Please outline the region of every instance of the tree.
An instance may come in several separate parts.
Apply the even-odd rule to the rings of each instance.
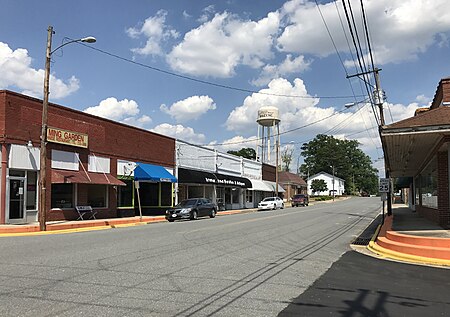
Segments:
[[[311,183],[311,188],[312,192],[316,193],[319,192],[327,191],[328,190],[327,185],[325,181],[326,180],[320,179],[313,179]]]
[[[281,155],[282,166],[281,170],[289,172],[290,170],[290,163],[291,165],[294,149],[294,148],[285,147],[282,152]]]
[[[301,154],[304,158],[304,163],[300,167],[300,171],[304,176],[309,172],[310,175],[318,173],[322,171],[332,174],[334,169],[334,175],[345,180],[347,193],[351,193],[353,188],[358,192],[364,191],[372,194],[376,194],[378,190],[378,170],[373,167],[369,156],[364,153],[359,147],[360,144],[355,140],[341,140],[327,135],[319,134],[310,142],[303,144]]]
[[[242,157],[249,159],[256,159],[256,151],[252,148],[243,148],[238,151],[232,151],[234,150],[227,151],[227,153]]]

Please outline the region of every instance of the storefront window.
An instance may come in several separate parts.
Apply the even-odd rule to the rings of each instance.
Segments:
[[[420,205],[420,177],[416,177],[415,180],[414,190],[415,196],[415,204],[416,206]]]
[[[239,189],[237,188],[232,188],[232,203],[239,203]]]
[[[28,171],[27,174],[27,192],[26,190],[27,204],[26,209],[29,210],[36,210],[37,208],[37,203],[36,205],[37,197],[37,172],[33,171]]]
[[[162,182],[161,185],[161,206],[172,206],[172,183],[164,182]]]
[[[246,202],[248,203],[252,203],[253,201],[253,195],[252,191],[248,190],[246,190]]]
[[[144,182],[140,182],[140,189],[139,189],[141,204],[143,206],[158,206],[159,196],[159,184],[157,183]]]
[[[196,198],[203,197],[204,195],[204,187],[202,186],[189,186],[188,192],[189,198]]]
[[[51,187],[51,208],[73,208],[74,206],[73,202],[74,192],[74,185],[72,184],[52,184]]]
[[[422,201],[422,205],[426,207],[433,208],[438,208],[437,183],[438,179],[437,170],[437,161],[436,156],[420,174],[420,185]]]
[[[133,205],[133,180],[129,180],[121,179],[126,185],[127,186],[118,186],[118,207],[132,207]]]
[[[214,192],[214,187],[212,186],[205,186],[205,197],[211,200],[213,200]]]
[[[91,207],[96,208],[103,207],[107,207],[107,185],[88,185],[87,188],[87,202]]]
[[[25,171],[20,170],[16,170],[10,169],[9,172],[9,176],[24,177],[25,177]]]

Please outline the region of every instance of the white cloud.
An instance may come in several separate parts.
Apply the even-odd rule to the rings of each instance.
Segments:
[[[210,5],[206,7],[201,11],[203,12],[201,16],[197,19],[197,22],[202,23],[203,23],[207,22],[210,18],[215,12],[215,7],[214,5]]]
[[[189,127],[186,127],[182,125],[172,125],[167,123],[163,123],[150,130],[153,132],[172,137],[187,142],[196,144],[200,144],[204,143],[206,138],[204,134],[199,133],[199,134],[195,132],[193,128]]]
[[[372,49],[376,64],[382,64],[412,60],[417,58],[419,54],[424,52],[432,45],[446,45],[446,35],[450,30],[450,3],[446,0],[435,0],[431,6],[428,1],[406,0],[379,0],[365,2],[364,7],[371,32]],[[278,39],[278,47],[283,51],[301,54],[311,54],[319,56],[326,56],[335,52],[330,39],[315,3],[311,1],[301,0],[293,0],[284,4],[280,12],[282,16],[286,18],[288,24]],[[348,47],[334,1],[319,6],[339,51],[348,53]],[[341,18],[346,19],[343,11],[342,2],[336,2]],[[360,11],[359,2],[353,1],[353,11]],[[353,67],[353,61],[346,61],[347,67]],[[358,15],[356,23],[358,26],[362,25]],[[344,23],[346,31],[349,28]],[[359,30],[362,37],[363,32]]]
[[[171,38],[176,38],[179,36],[178,32],[169,26],[166,25],[165,22],[167,14],[167,11],[163,10],[159,10],[155,16],[150,17],[146,19],[142,26],[127,29],[127,34],[132,38],[138,38],[143,35],[147,40],[145,46],[138,48],[133,48],[132,52],[142,55],[163,55],[162,43],[166,41]]]
[[[106,99],[101,101],[98,106],[89,107],[83,111],[85,112],[94,115],[106,118],[124,123],[130,125],[134,126],[143,127],[148,124],[152,121],[149,116],[145,115],[138,117],[139,112],[140,112],[138,104],[133,100],[124,99],[120,101],[113,97],[110,97]]]
[[[301,55],[295,58],[293,58],[291,54],[288,54],[285,59],[278,65],[271,65],[269,64],[264,67],[259,77],[251,82],[253,85],[260,86],[266,85],[273,79],[278,77],[282,77],[291,74],[296,73],[300,73],[308,69],[312,61],[306,61],[304,56]]]
[[[22,93],[37,97],[42,97],[43,93],[44,77],[45,70],[41,69],[37,70],[31,67],[32,58],[28,54],[28,50],[20,48],[13,51],[6,43],[0,42],[0,89],[4,89],[10,87],[16,87],[22,90]],[[69,79],[67,83],[57,78],[53,75],[50,75],[50,98],[55,99],[60,99],[65,97],[78,90],[79,88],[79,80],[73,76]]]
[[[255,149],[256,147],[257,141],[257,137],[258,136],[255,135],[248,137],[239,136],[235,136],[231,138],[220,142],[220,145],[216,145],[217,143],[216,141],[210,142],[210,145],[215,147],[214,148],[222,152],[226,152],[230,150],[239,150],[243,148],[251,148]]]
[[[430,105],[430,104],[432,101],[432,99],[422,94],[416,97],[416,101],[422,105]]]
[[[279,22],[279,13],[269,13],[267,17],[256,22],[252,21],[242,21],[236,16],[225,12],[216,15],[209,21],[185,34],[183,41],[173,48],[167,57],[167,61],[174,70],[187,74],[226,78],[234,75],[236,67],[240,65],[245,65],[256,68],[262,66],[264,61],[273,57],[272,49],[274,38],[278,34]]]
[[[409,118],[414,116],[415,110],[419,107],[419,103],[414,102],[407,105],[397,104],[385,103],[384,106],[385,120],[387,124],[388,124]]]
[[[312,98],[308,93],[302,80],[298,78],[294,80],[293,85],[287,80],[282,78],[272,80],[269,84],[268,88],[259,90],[262,94],[253,94],[245,98],[243,105],[235,108],[230,114],[226,122],[227,129],[241,133],[247,133],[250,131],[254,133],[258,130],[256,122],[258,111],[262,106],[275,106],[278,108],[283,127],[288,128],[292,125],[298,126],[311,120],[321,113],[328,114],[330,110],[313,107],[320,101],[316,98]],[[275,95],[290,95],[298,97],[284,97]]]
[[[192,96],[177,102],[168,107],[164,104],[160,106],[160,110],[168,114],[172,117],[178,122],[183,122],[188,121],[193,119],[197,119],[208,111],[216,109],[216,105],[213,100],[208,96]]]

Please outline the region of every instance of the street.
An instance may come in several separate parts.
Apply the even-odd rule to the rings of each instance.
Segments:
[[[107,230],[51,235],[1,238],[0,243],[2,258],[0,262],[0,316],[192,316],[276,316],[290,305],[336,262],[343,254],[350,250],[350,243],[377,215],[381,206],[379,198],[352,198],[347,200],[279,210],[248,213],[172,223],[168,222]]]

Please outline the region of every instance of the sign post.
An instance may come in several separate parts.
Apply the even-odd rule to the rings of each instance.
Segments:
[[[135,181],[134,184],[135,182],[135,187],[137,192],[138,200],[139,212],[140,216],[140,220],[142,223],[142,215],[141,204],[139,190],[140,186],[139,181]]]
[[[382,210],[382,224],[384,224],[384,217],[385,201],[386,201],[388,196],[387,193],[389,192],[390,186],[390,179],[388,178],[380,178],[379,183],[379,191],[381,195],[381,199],[383,203]]]

